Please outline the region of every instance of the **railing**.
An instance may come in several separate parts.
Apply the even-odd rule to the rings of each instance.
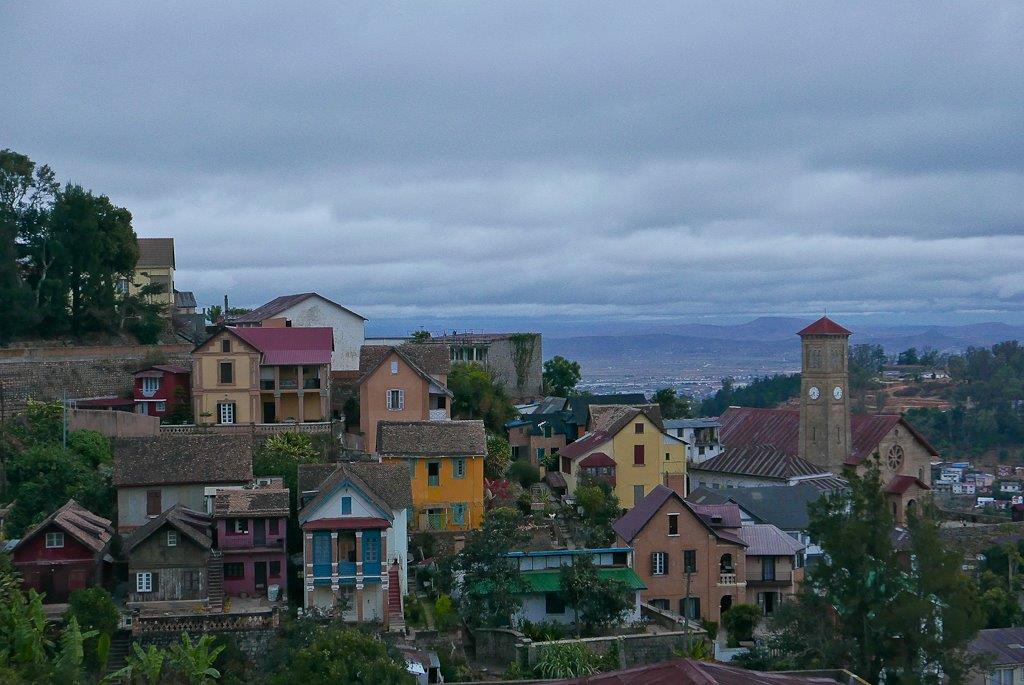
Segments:
[[[313,563],[313,578],[331,578],[331,563]]]
[[[185,632],[196,634],[217,631],[254,630],[279,627],[280,620],[278,609],[275,607],[269,610],[258,610],[252,613],[210,614],[196,614],[173,616],[133,616],[132,625],[132,635],[168,633],[176,635]]]
[[[298,380],[287,380],[283,379],[279,381],[279,387],[282,389],[298,389]]]
[[[746,578],[747,584],[776,584],[783,585],[790,584],[793,579],[793,575],[792,571],[774,571],[776,572],[766,574],[759,572],[748,572]]]
[[[357,567],[356,562],[342,561],[337,563],[338,576],[355,576]]]
[[[737,574],[733,572],[734,573],[720,573],[719,581],[719,585],[737,585]]]
[[[332,421],[315,421],[317,422],[257,423],[213,424],[160,425],[160,434],[188,434],[207,433],[230,434],[248,433],[259,434],[273,434],[285,432],[294,432],[315,434],[322,433],[330,433],[332,429]]]
[[[286,540],[282,537],[269,537],[259,545],[252,535],[225,535],[220,538],[219,543],[222,550],[276,549],[284,549]]]

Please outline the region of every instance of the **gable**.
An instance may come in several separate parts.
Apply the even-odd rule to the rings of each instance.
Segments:
[[[318,502],[312,502],[312,506],[300,513],[300,523],[325,518],[338,518],[343,516],[385,518],[392,521],[394,517],[392,511],[387,511],[370,497],[357,485],[351,479],[347,478],[332,487]],[[343,500],[346,496],[351,498],[351,511],[343,514]]]
[[[351,321],[361,323],[367,319],[349,309],[318,294],[315,293],[266,318],[286,318],[292,320],[293,324],[305,325],[318,324],[329,321]]]
[[[224,328],[205,341],[196,346],[191,353],[195,354],[210,353],[227,356],[237,354],[260,354],[260,351],[252,346],[235,332],[229,328]],[[221,352],[221,341],[226,338],[232,340],[231,351],[226,353]]]

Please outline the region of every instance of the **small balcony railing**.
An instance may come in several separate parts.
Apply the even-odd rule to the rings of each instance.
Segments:
[[[286,379],[281,379],[278,386],[282,389],[298,389],[298,381],[293,379],[292,380]]]
[[[736,585],[738,581],[737,574],[734,572],[724,573],[720,573],[719,581],[719,585]]]
[[[790,585],[793,581],[793,575],[792,571],[776,571],[773,573],[763,573],[759,571],[755,572],[748,572],[746,576],[746,583],[753,585],[759,584],[764,585]]]
[[[260,384],[260,390],[276,390],[275,380],[273,379],[261,379]]]

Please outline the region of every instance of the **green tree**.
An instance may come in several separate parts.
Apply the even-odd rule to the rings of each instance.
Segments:
[[[410,334],[410,341],[414,343],[421,343],[429,341],[431,339],[431,335],[429,331],[422,329],[414,331]]]
[[[504,430],[504,424],[515,415],[515,410],[503,387],[495,382],[486,368],[476,362],[461,362],[452,365],[451,372],[448,377],[448,388],[453,392],[452,409],[453,416],[463,419],[482,419],[487,429],[497,434]]]
[[[761,610],[756,605],[746,604],[737,604],[728,609],[722,616],[722,624],[727,633],[729,645],[733,647],[738,646],[740,642],[752,640],[754,630],[760,621],[762,614]]]
[[[404,664],[389,654],[387,647],[379,638],[365,632],[333,624],[325,626],[307,627],[306,636],[296,648],[288,650],[269,679],[270,685],[291,685],[295,683],[306,685],[336,685],[340,683],[350,683],[354,685],[403,685],[415,683],[413,676],[406,671]]]
[[[631,595],[626,585],[617,579],[600,577],[591,557],[576,555],[571,565],[560,567],[560,592],[567,606],[573,608],[577,634],[593,635],[597,630],[607,628],[618,624],[632,604]]]
[[[486,444],[486,453],[484,463],[485,476],[490,479],[500,479],[506,476],[512,459],[509,441],[500,435],[488,432]]]
[[[119,612],[109,593],[104,588],[94,587],[74,591],[69,598],[69,607],[65,615],[67,622],[73,617],[84,631],[95,633],[95,637],[84,641],[85,663],[90,671],[98,671],[104,664],[106,658],[102,658],[98,646],[101,638],[105,635],[108,641],[117,629],[119,617]]]
[[[917,365],[921,363],[918,356],[917,349],[912,347],[902,352],[900,352],[897,358],[897,365]]]
[[[795,610],[783,612],[773,620],[768,645],[784,663],[797,668],[846,667],[872,682],[938,683],[943,672],[953,684],[963,682],[968,669],[974,662],[965,649],[985,619],[975,584],[961,572],[962,554],[939,541],[937,521],[926,510],[921,517],[911,515],[908,524],[912,553],[908,561],[893,549],[891,534],[893,523],[876,462],[872,462],[863,476],[847,471],[849,489],[810,504],[809,535],[821,544],[824,554],[809,573],[793,604]],[[821,641],[823,629],[830,639]]]
[[[298,492],[298,469],[301,464],[329,463],[328,450],[320,447],[306,434],[289,431],[273,435],[255,449],[253,456],[253,473],[255,477],[281,476],[291,495],[290,503],[291,511],[288,521],[288,535],[289,547],[292,552],[301,550],[301,533],[296,516]]]
[[[552,395],[566,397],[574,390],[581,378],[581,371],[579,362],[571,361],[561,356],[556,356],[544,362],[542,376],[545,388],[550,390]]]
[[[510,479],[520,484],[523,488],[528,489],[534,484],[540,482],[540,476],[538,468],[525,459],[520,459],[513,462],[509,468],[508,473]]]
[[[749,385],[737,389],[732,378],[722,378],[722,388],[711,397],[705,398],[700,405],[699,416],[718,416],[730,406],[761,407],[773,407],[798,395],[800,391],[800,373],[784,375],[767,376],[753,380]]]
[[[491,627],[508,625],[511,616],[520,605],[520,594],[526,590],[526,585],[520,574],[518,560],[505,556],[510,552],[521,549],[529,537],[518,528],[521,517],[517,510],[509,508],[498,508],[487,513],[480,529],[472,532],[465,546],[455,560],[455,568],[463,572],[463,583],[460,601],[460,614],[473,627]]]
[[[691,418],[692,414],[692,410],[689,397],[679,396],[674,388],[664,388],[655,392],[652,398],[652,402],[658,404],[660,408],[662,417],[668,419]]]
[[[577,514],[584,530],[583,535],[586,545],[594,547],[604,546],[614,542],[615,536],[612,524],[622,513],[618,499],[610,485],[606,481],[583,478],[573,493],[573,497],[582,513]]]

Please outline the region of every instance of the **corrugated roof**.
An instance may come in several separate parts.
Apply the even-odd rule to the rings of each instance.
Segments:
[[[580,467],[615,467],[616,463],[612,458],[603,452],[594,452],[583,458],[580,462]]]
[[[580,437],[579,439],[560,449],[559,455],[563,457],[575,458],[580,456],[607,443],[611,440],[611,436],[603,432],[599,431],[597,432],[589,432]]]
[[[689,507],[700,517],[713,527],[739,528],[742,524],[739,508],[735,503],[728,503],[711,504],[694,504],[688,503]]]
[[[174,238],[138,238],[139,257],[135,268],[158,267],[166,267],[175,268]]]
[[[536,593],[557,592],[561,591],[561,569],[547,569],[539,571],[526,571],[521,573],[521,577],[525,582],[527,588],[526,593]],[[624,583],[629,590],[643,590],[647,587],[632,569],[623,567],[597,567],[597,576],[603,579],[613,579]]]
[[[243,484],[252,480],[252,438],[248,435],[228,435],[218,434],[184,435],[168,434],[150,437],[124,438],[113,441],[114,459],[114,484],[119,487],[150,485],[191,484],[215,484],[222,483]]]
[[[800,336],[809,335],[827,335],[850,336],[852,332],[825,316],[824,316],[803,329],[796,334]]]
[[[745,553],[749,556],[791,556],[804,549],[804,545],[772,524],[754,524],[742,526],[739,531],[739,537],[748,545]]]
[[[824,494],[822,490],[811,483],[801,482],[791,486],[765,486],[745,488],[731,488],[723,490],[711,490],[701,487],[689,494],[687,500],[696,503],[720,503],[724,501],[732,501],[761,522],[773,524],[784,530],[805,530],[809,524],[808,505],[820,499]]]
[[[111,521],[89,511],[77,503],[73,498],[62,506],[37,525],[32,527],[15,545],[14,549],[24,546],[26,542],[33,538],[51,525],[56,526],[86,547],[95,553],[100,553],[108,546],[113,536],[114,530]]]
[[[846,685],[857,682],[864,682],[843,671],[835,671],[835,678],[821,674],[766,672],[751,671],[723,663],[698,661],[687,659],[676,659],[582,678],[554,681],[560,685],[772,685],[835,685],[840,682]]]
[[[969,653],[986,655],[991,658],[991,666],[1001,667],[1005,666],[1024,665],[1024,626],[981,630],[968,649]]]
[[[450,421],[427,421],[401,422],[379,421],[377,428],[377,452],[382,455],[407,456],[483,456],[486,451],[486,441],[484,425],[481,420],[452,420]]]
[[[262,328],[231,327],[227,329],[261,352],[263,356],[262,364],[274,365],[309,364],[330,364],[333,347],[333,329],[328,327],[296,327]]]
[[[829,473],[826,469],[804,459],[784,453],[770,445],[760,444],[749,444],[739,447],[729,447],[721,454],[706,461],[691,465],[689,470],[733,474],[764,478],[772,478],[782,480],[803,476],[809,476]]]
[[[331,304],[352,314],[365,321],[366,318],[342,305],[314,292],[303,293],[280,296],[249,312],[233,318],[234,323],[256,325],[267,319],[274,318],[288,309],[312,297],[318,297]]]
[[[776,449],[792,456],[799,456],[799,410],[738,407],[729,407],[720,417],[722,427],[720,437],[722,444],[729,448],[753,444],[770,445]],[[853,414],[851,420],[852,454],[847,463],[856,466],[877,449],[880,442],[897,424],[904,426],[934,457],[939,454],[910,423],[897,414]]]

